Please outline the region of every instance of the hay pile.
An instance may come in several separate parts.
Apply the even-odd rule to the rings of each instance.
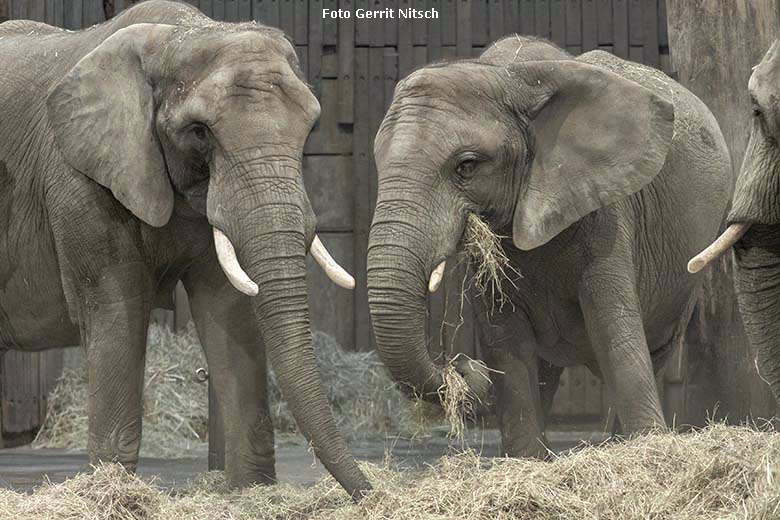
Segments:
[[[206,447],[208,425],[208,387],[194,379],[195,369],[207,366],[194,327],[184,334],[173,334],[164,327],[152,325],[149,331],[144,393],[144,417],[141,456],[164,457],[178,457],[193,456],[193,449]],[[418,421],[411,406],[394,386],[387,372],[375,353],[353,353],[343,351],[335,340],[327,334],[314,332],[313,341],[327,393],[340,427],[349,439],[372,434],[405,433],[416,430]],[[34,442],[34,447],[86,449],[87,433],[87,371],[84,365],[74,368],[67,368],[50,396],[47,417]],[[272,419],[277,431],[296,432],[296,426],[271,372],[269,380]]]
[[[208,397],[207,386],[196,381],[194,377],[195,370],[206,365],[194,329],[185,334],[174,334],[164,327],[152,325],[149,330],[144,389],[144,406],[142,456],[173,457],[191,455],[192,450],[205,443],[208,427]],[[42,427],[33,443],[34,447],[53,448],[86,449],[87,433],[87,370],[83,363],[80,367],[65,369],[56,387],[49,395],[47,416]]]
[[[480,459],[473,451],[448,457],[419,473],[397,472],[390,461],[383,465],[361,464],[377,490],[355,506],[331,478],[325,478],[309,489],[288,485],[260,487],[226,494],[219,474],[211,474],[176,496],[169,495],[110,465],[99,467],[93,475],[82,475],[60,485],[44,485],[30,496],[0,490],[0,517],[27,519],[95,518],[210,519],[256,518],[263,519],[513,519],[641,519],[777,518],[780,514],[780,434],[715,424],[702,431],[687,434],[657,433],[624,442],[584,448],[550,462],[514,459]]]

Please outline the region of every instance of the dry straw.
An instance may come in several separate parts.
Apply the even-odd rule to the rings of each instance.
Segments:
[[[463,239],[463,252],[467,260],[474,287],[486,297],[493,305],[498,304],[500,310],[507,301],[511,301],[503,288],[505,281],[516,289],[515,278],[521,277],[520,272],[512,265],[503,248],[501,242],[504,237],[496,234],[486,222],[476,214],[472,213],[468,217]]]
[[[443,383],[439,393],[446,419],[450,427],[449,435],[463,444],[466,431],[465,421],[474,416],[474,409],[475,397],[462,375],[457,372],[454,358],[443,370]]]
[[[59,485],[44,485],[31,495],[0,490],[0,518],[57,520],[75,518],[116,519],[258,519],[421,520],[532,519],[619,520],[650,519],[771,519],[780,517],[780,434],[715,424],[701,431],[683,434],[656,433],[625,441],[585,447],[549,462],[527,459],[483,459],[473,452],[448,456],[420,472],[401,471],[390,462],[380,465],[361,463],[376,490],[356,506],[341,488],[328,476],[310,488],[285,484],[269,487],[257,487],[238,492],[225,492],[221,474],[209,474],[184,491],[172,496],[110,465],[100,467],[92,475],[82,475]]]

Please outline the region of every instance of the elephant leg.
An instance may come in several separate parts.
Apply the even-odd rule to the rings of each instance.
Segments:
[[[479,309],[480,304],[476,304],[478,308],[477,320],[480,337],[487,364],[498,372],[491,373],[496,397],[496,410],[502,441],[502,453],[507,456],[544,458],[547,454],[546,441],[544,433],[544,421],[538,373],[537,357],[533,348],[535,341],[532,330],[526,319],[518,313],[502,313],[498,311],[491,315],[483,308]]]
[[[564,367],[559,367],[551,364],[542,358],[538,358],[539,387],[540,391],[542,411],[546,421],[552,408],[554,397],[559,385],[560,380]]]
[[[143,406],[143,383],[148,321],[151,308],[151,285],[144,263],[133,263],[102,268],[96,285],[88,289],[82,307],[82,342],[86,349],[88,376],[88,452],[92,465],[102,461],[119,462],[130,471],[135,471],[141,442]]]
[[[497,403],[497,413],[502,441],[502,452],[505,456],[544,458],[547,454],[544,418],[539,390],[538,371],[534,358],[520,359],[505,351],[496,352],[493,358],[495,369],[505,373],[497,375],[495,383]]]
[[[592,348],[595,354],[599,369],[610,393],[624,433],[628,435],[665,425],[651,359],[646,340],[643,323],[632,276],[614,272],[614,259],[605,258],[608,269],[588,273],[580,289],[580,304]]]
[[[261,336],[255,329],[254,316],[249,299],[231,286],[215,260],[191,268],[183,279],[190,303],[192,315],[206,356],[209,369],[209,381],[213,386],[221,412],[225,443],[225,471],[228,485],[235,488],[258,484],[270,484],[275,482],[274,432],[268,403],[267,370],[265,351]]]

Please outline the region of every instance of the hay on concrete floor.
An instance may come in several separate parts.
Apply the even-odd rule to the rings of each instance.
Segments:
[[[152,325],[149,331],[144,392],[144,416],[141,455],[157,457],[191,457],[196,448],[203,449],[207,440],[208,418],[208,387],[194,379],[195,369],[207,366],[196,333],[192,328],[185,334],[174,334],[159,325]],[[349,439],[372,434],[413,434],[423,427],[413,410],[413,405],[405,399],[392,382],[384,366],[374,352],[345,352],[331,336],[321,332],[314,332],[313,342],[325,388],[339,426]],[[47,417],[34,443],[34,447],[85,449],[87,440],[87,367],[66,368],[58,384],[49,396]],[[275,429],[282,432],[296,432],[297,428],[271,372],[269,379],[270,408]]]
[[[210,474],[174,497],[110,465],[99,467],[94,474],[80,476],[59,485],[44,485],[30,496],[0,490],[0,517],[25,519],[98,518],[209,519],[248,518],[271,519],[465,519],[657,519],[770,518],[780,517],[780,434],[714,424],[704,430],[687,434],[655,433],[623,442],[583,448],[549,463],[530,459],[482,459],[472,452],[446,457],[420,473],[399,472],[391,465],[361,464],[376,489],[358,505],[352,504],[341,488],[328,476],[309,489],[285,484],[226,493],[219,474]]]

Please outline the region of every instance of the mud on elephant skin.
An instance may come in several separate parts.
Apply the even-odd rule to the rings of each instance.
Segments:
[[[502,245],[512,265],[523,276],[506,288],[513,305],[495,306],[484,296],[477,301],[477,320],[488,365],[504,374],[492,374],[505,453],[516,455],[544,456],[544,400],[548,402],[563,367],[584,364],[605,381],[624,429],[629,434],[664,424],[654,375],[685,328],[693,308],[695,290],[701,280],[686,273],[686,261],[716,235],[730,195],[728,150],[713,115],[696,97],[661,72],[596,50],[574,58],[544,40],[513,36],[495,43],[480,59],[433,64],[416,71],[400,82],[374,144],[378,173],[378,198],[367,251],[369,302],[379,353],[395,378],[426,399],[436,400],[443,377],[426,350],[425,302],[442,262],[460,250],[468,216],[477,215],[505,239]]]
[[[775,398],[780,402],[780,154],[780,108],[777,101],[780,96],[780,40],[776,40],[754,70],[747,86],[752,100],[752,126],[747,147],[736,185],[732,206],[727,218],[728,227],[718,239],[689,263],[689,270],[696,273],[733,247],[735,262],[735,280],[739,309],[749,341],[756,357],[756,364],[760,377],[769,384]]]
[[[0,74],[0,252],[0,347],[30,350],[81,344],[86,348],[89,374],[89,450],[91,460],[116,460],[134,469],[141,438],[141,402],[146,333],[150,309],[166,297],[178,280],[184,281],[224,418],[227,480],[234,487],[275,481],[274,443],[266,392],[266,355],[296,419],[326,467],[353,497],[370,488],[336,427],[318,375],[309,327],[305,259],[308,250],[339,284],[349,286],[352,278],[335,264],[314,234],[316,221],[302,182],[301,165],[303,145],[321,109],[302,79],[294,49],[280,30],[253,24],[216,23],[184,3],[151,0],[128,9],[109,22],[76,33],[25,20],[0,24],[0,62],[5,73]]]

